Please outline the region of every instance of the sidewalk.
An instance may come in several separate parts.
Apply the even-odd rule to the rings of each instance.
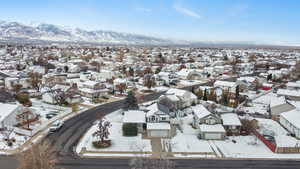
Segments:
[[[161,138],[151,138],[150,141],[151,139],[152,153],[152,157],[160,158],[159,157],[161,156],[162,152]]]
[[[41,139],[48,135],[48,129],[54,121],[60,120],[65,121],[87,110],[88,109],[83,109],[83,110],[76,112],[71,112],[59,115],[53,118],[48,121],[47,122],[45,126],[42,126],[42,129],[35,134],[31,137],[23,144],[17,148],[8,150],[4,149],[0,149],[0,154],[8,154],[6,155],[16,154],[24,151],[31,147],[32,145],[41,141]]]

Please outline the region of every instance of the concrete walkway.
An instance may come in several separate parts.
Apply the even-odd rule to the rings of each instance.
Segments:
[[[161,138],[151,138],[150,141],[151,139],[152,153],[152,157],[154,157],[159,158],[161,155],[162,151]]]

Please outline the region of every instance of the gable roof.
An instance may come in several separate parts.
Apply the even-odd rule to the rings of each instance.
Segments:
[[[21,106],[14,104],[6,104],[0,103],[0,122],[1,122],[14,111]]]
[[[142,111],[134,110],[131,110],[124,112],[123,122],[126,123],[146,123],[145,113]]]
[[[226,114],[221,114],[222,122],[223,120],[223,125],[228,126],[241,126],[241,122],[237,115],[238,114],[232,113],[224,113]]]
[[[193,106],[192,109],[194,113],[195,116],[200,119],[205,117],[211,114],[211,112],[210,112],[202,105],[195,105],[197,106]]]
[[[296,109],[286,112],[280,114],[281,118],[282,117],[291,123],[291,124],[299,129],[300,129],[300,111],[297,109]]]

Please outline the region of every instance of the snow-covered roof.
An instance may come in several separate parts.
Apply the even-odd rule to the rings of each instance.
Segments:
[[[159,110],[158,107],[157,103],[151,105],[147,107],[146,106],[146,110],[149,110],[146,115],[147,117],[151,116],[155,114],[165,114],[165,113]]]
[[[223,81],[218,80],[218,82],[217,80],[214,84],[215,87],[236,87],[236,83],[235,82]]]
[[[277,94],[280,95],[285,96],[300,97],[300,92],[296,90],[281,89],[278,89]]]
[[[300,88],[300,83],[294,82],[289,82],[285,85],[288,87]]]
[[[168,72],[159,72],[158,75],[161,76],[169,76],[171,74]]]
[[[275,98],[271,99],[270,106],[271,108],[276,106],[285,104],[286,102],[286,100],[284,96],[280,97],[273,97]]]
[[[0,103],[0,122],[1,122],[14,111],[18,108],[19,108],[19,105],[11,104],[6,104]]]
[[[276,99],[277,99],[277,95],[273,93],[270,93],[263,95],[253,100],[253,103],[267,104],[268,106],[271,102],[271,100]]]
[[[147,130],[170,130],[171,128],[170,124],[168,123],[147,123]]]
[[[223,123],[223,125],[228,126],[241,126],[241,122],[237,115],[238,114],[232,113],[225,113],[227,114],[222,114],[221,116]]]
[[[178,74],[180,76],[187,76],[191,73],[196,71],[193,69],[182,69],[178,72],[175,73]]]
[[[275,140],[277,148],[278,147],[299,147],[300,145],[300,141],[299,141],[295,138],[290,136],[284,135],[278,135],[280,136],[275,136]]]
[[[143,111],[134,110],[130,110],[125,112],[124,113],[123,122],[126,123],[146,123],[146,119],[145,114]]]
[[[89,80],[84,82],[83,81],[83,85],[90,86],[92,87],[99,83],[99,82]]]
[[[198,119],[200,119],[207,116],[211,114],[212,113],[208,111],[203,105],[199,104],[200,105],[193,106],[192,109],[195,115],[195,117],[196,115]]]
[[[224,128],[221,124],[209,125],[205,124],[201,124],[200,127],[200,131],[203,132],[208,132],[221,133],[225,133],[225,129]]]
[[[255,77],[251,77],[247,76],[248,77],[240,77],[236,80],[239,81],[245,81],[251,83],[252,83],[257,79]]]
[[[300,111],[297,109],[296,109],[286,112],[281,113],[280,116],[287,120],[290,123],[294,126],[298,128],[299,130],[300,128]]]
[[[186,93],[188,92],[188,91],[180,89],[173,88],[169,89],[166,93],[167,94],[175,94],[177,96],[182,96]]]
[[[124,78],[116,78],[113,82],[114,84],[118,84],[125,83],[128,81]]]
[[[175,95],[166,95],[166,97],[170,99],[170,100],[176,102],[181,100]]]

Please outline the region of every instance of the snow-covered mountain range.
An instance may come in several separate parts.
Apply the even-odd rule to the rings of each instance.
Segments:
[[[17,22],[12,22],[0,21],[0,40],[13,40],[34,41],[36,40],[41,41],[64,42],[79,42],[88,43],[111,44],[118,44],[139,45],[143,45],[147,44],[154,45],[165,45],[178,43],[178,41],[175,41],[164,39],[152,37],[140,35],[127,33],[122,33],[111,31],[105,31],[101,30],[93,31],[87,31],[82,29],[76,28],[68,28],[60,26],[49,24],[39,24],[34,26],[22,24]]]

